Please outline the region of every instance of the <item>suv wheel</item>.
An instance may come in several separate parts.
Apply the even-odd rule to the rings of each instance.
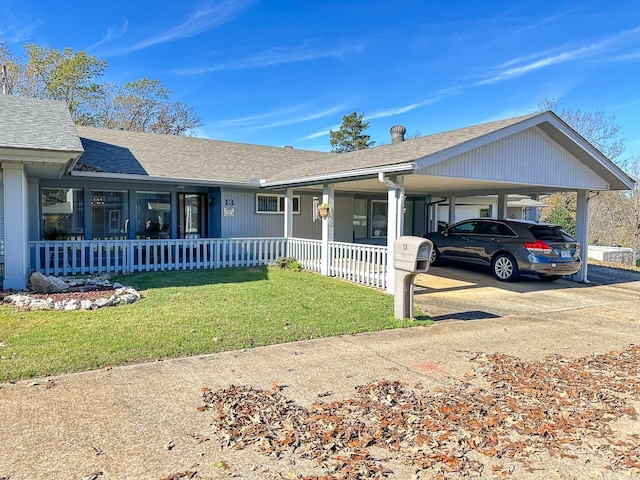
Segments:
[[[440,265],[441,263],[439,253],[437,249],[434,244],[431,250],[430,257],[430,264],[436,266]]]
[[[496,279],[500,281],[511,282],[516,281],[519,277],[519,273],[517,265],[514,259],[510,254],[502,253],[495,256],[491,266],[492,272]]]

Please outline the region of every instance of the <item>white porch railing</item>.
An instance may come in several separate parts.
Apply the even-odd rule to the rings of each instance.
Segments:
[[[266,265],[273,263],[277,258],[285,255],[287,241],[283,238],[240,238],[238,239],[207,239],[127,240],[55,241],[41,241],[29,242],[30,254],[32,268],[47,275],[80,275],[106,272],[115,273],[128,273],[148,271],[181,270]]]
[[[57,241],[37,241],[29,242],[31,268],[47,275],[80,275],[100,273],[125,273],[172,270],[186,270],[268,265],[280,257],[287,256],[296,258],[305,269],[321,272],[322,242],[316,239],[279,238],[192,239]],[[386,289],[387,281],[387,247],[337,242],[329,242],[329,274],[359,284]]]
[[[322,251],[321,253],[322,242],[319,240],[296,238],[289,238],[288,241],[287,256],[292,257],[299,261],[303,268],[317,272],[321,272]]]
[[[386,288],[387,284],[387,247],[383,246],[359,244],[336,242],[329,242],[330,258],[329,271],[331,275],[356,283],[369,286],[381,288]]]

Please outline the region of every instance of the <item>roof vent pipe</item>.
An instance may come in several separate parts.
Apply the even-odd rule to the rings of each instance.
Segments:
[[[406,129],[404,126],[400,125],[396,125],[396,126],[391,127],[390,131],[392,144],[396,144],[404,141],[404,136],[406,133]]]

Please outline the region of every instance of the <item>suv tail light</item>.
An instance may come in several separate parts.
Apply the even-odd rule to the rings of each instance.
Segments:
[[[532,253],[535,254],[551,254],[553,250],[546,242],[537,239],[535,242],[525,242],[524,247]]]

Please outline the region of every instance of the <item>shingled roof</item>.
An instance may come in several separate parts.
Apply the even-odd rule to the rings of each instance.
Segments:
[[[108,173],[159,177],[256,183],[263,179],[268,183],[299,179],[317,175],[339,175],[346,172],[410,163],[415,162],[430,155],[511,126],[536,115],[529,115],[515,118],[487,123],[446,132],[429,135],[403,142],[342,154],[230,142],[198,138],[83,127],[77,127],[85,150],[76,168]]]
[[[78,163],[83,167],[109,173],[181,179],[200,179],[208,182],[215,181],[246,182],[258,184],[260,179],[269,177],[300,164],[313,163],[335,155],[330,153],[223,141],[191,137],[164,135],[87,127],[77,127],[85,151]]]
[[[82,146],[76,129],[67,106],[64,102],[38,99],[8,95],[0,95],[0,147],[33,150],[69,152],[82,152]]]
[[[394,144],[390,144],[363,150],[340,154],[332,154],[324,158],[319,162],[313,162],[299,163],[290,168],[283,169],[270,177],[266,178],[267,182],[276,182],[297,179],[324,174],[339,174],[357,170],[403,164],[416,162],[433,154],[438,153],[453,147],[457,147],[467,142],[512,126],[534,117],[540,114],[533,114],[514,118],[486,123],[445,132],[428,135]]]

